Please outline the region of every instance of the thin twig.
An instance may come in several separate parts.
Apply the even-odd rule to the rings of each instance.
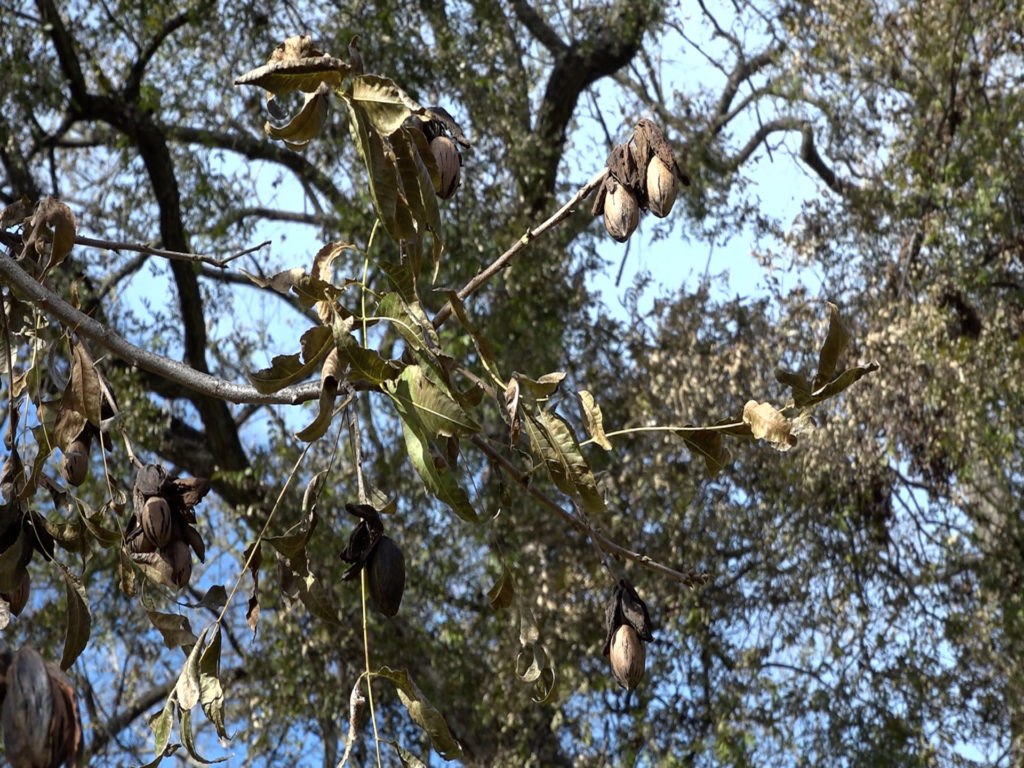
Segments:
[[[588,530],[584,523],[571,513],[567,511],[545,494],[528,483],[528,475],[517,468],[503,455],[492,447],[486,439],[474,435],[469,438],[472,443],[539,502],[559,515],[564,521],[580,532],[592,535],[594,543],[610,554],[636,562],[642,566],[691,587],[707,582],[704,574],[691,573],[685,574],[662,564],[643,554],[626,549],[593,529]]]
[[[536,227],[528,230],[521,238],[493,262],[478,273],[457,293],[459,299],[464,300],[491,277],[505,267],[514,256],[529,245],[532,241],[554,227],[571,214],[579,203],[596,190],[604,181],[609,172],[607,168],[603,168],[557,211],[545,221]],[[432,322],[435,329],[440,327],[449,318],[453,309],[450,301],[437,312]]]
[[[186,253],[156,248],[143,243],[136,244],[76,236],[74,242],[81,245],[115,251],[133,251],[149,255],[153,255],[173,260],[199,262],[206,263],[219,268],[223,268],[232,261],[272,244],[272,241],[265,241],[257,245],[219,259],[215,257],[199,254]]]

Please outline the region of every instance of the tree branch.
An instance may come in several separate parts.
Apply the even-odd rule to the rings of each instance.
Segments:
[[[215,377],[206,372],[198,371],[184,364],[133,345],[102,324],[79,311],[32,278],[10,256],[0,256],[0,276],[4,281],[24,294],[33,303],[59,320],[74,331],[130,363],[182,386],[190,391],[219,401],[235,403],[296,404],[319,398],[320,382],[291,386],[271,394],[260,393],[254,387],[232,383]]]
[[[459,299],[464,300],[491,277],[505,267],[516,254],[525,248],[536,238],[551,229],[571,214],[579,203],[588,196],[603,183],[608,173],[608,168],[603,169],[578,190],[576,194],[548,219],[536,227],[527,231],[521,238],[493,262],[479,272],[463,287],[456,293]],[[435,329],[440,327],[448,318],[454,309],[449,301],[438,311],[433,320]]]
[[[524,0],[512,0],[511,5],[517,18],[537,41],[555,55],[561,55],[570,48],[561,38],[547,23],[534,8]]]

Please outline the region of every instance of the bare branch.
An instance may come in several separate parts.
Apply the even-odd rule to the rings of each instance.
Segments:
[[[219,259],[215,257],[156,248],[142,243],[135,244],[76,236],[74,243],[82,245],[116,251],[127,250],[174,260],[207,263],[219,268],[223,268],[232,261],[242,256],[253,252],[271,244],[271,241],[265,241],[257,245]]]
[[[551,52],[557,55],[567,51],[569,47],[561,38],[547,23],[534,8],[524,0],[512,0],[511,5],[516,17],[527,29],[535,39]]]

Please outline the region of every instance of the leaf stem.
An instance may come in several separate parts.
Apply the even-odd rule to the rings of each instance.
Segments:
[[[369,706],[378,768],[381,768],[380,742],[375,714],[375,708],[372,693],[372,675],[370,667],[370,657],[368,637],[367,608],[367,595],[365,569],[360,569],[362,624],[366,681],[367,687],[367,699]]]

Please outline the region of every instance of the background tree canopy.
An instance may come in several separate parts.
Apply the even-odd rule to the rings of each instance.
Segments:
[[[1000,0],[645,2],[214,3],[0,3],[0,180],[6,435],[0,544],[3,640],[66,667],[81,710],[85,758],[94,765],[149,764],[164,751],[249,765],[338,765],[349,743],[352,764],[510,766],[681,765],[1024,765],[1024,440],[1024,152],[1024,11]],[[211,490],[194,509],[207,557],[181,591],[156,584],[126,550],[138,466],[159,463],[180,478],[209,478]],[[646,216],[627,246],[615,247],[583,198],[642,117],[662,128],[690,180],[666,220]],[[615,312],[587,287],[602,258],[648,241],[685,260],[742,237],[753,242],[765,289],[743,297],[711,275],[659,296],[641,273]],[[384,530],[404,551],[407,585],[396,617],[367,614],[360,579],[342,580],[357,502],[381,509]],[[640,686],[622,693],[603,655],[606,604],[626,577],[649,608],[654,632]],[[308,34],[327,56],[303,74],[331,87],[300,114],[300,152],[264,133],[304,107],[303,93],[280,93],[269,119],[265,97],[298,70],[233,88],[289,37]],[[444,107],[466,134],[461,187],[449,201],[414,195],[436,170],[408,125],[429,117],[418,105]],[[100,429],[78,488],[60,478],[78,430]],[[761,197],[787,191],[795,177],[812,182],[794,217]],[[350,719],[350,695],[372,691],[374,720]],[[32,593],[17,618],[9,612],[26,570]]]

